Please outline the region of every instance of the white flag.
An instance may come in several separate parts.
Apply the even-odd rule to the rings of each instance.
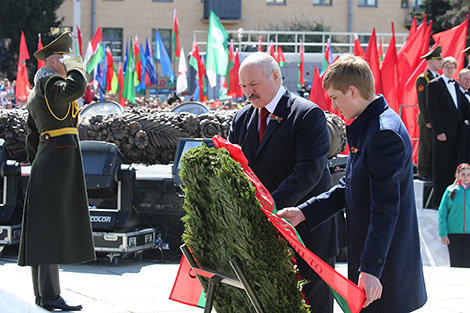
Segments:
[[[85,68],[88,62],[91,58],[93,56],[93,52],[91,42],[89,41],[87,46],[87,50],[85,55],[84,62]]]
[[[186,56],[185,56],[183,47],[182,46],[181,50],[178,69],[178,75],[176,85],[176,94],[180,94],[185,91],[186,91],[188,87],[187,76],[187,71]]]

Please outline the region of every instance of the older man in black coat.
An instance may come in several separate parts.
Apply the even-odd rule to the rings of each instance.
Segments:
[[[251,104],[239,110],[233,119],[228,138],[230,142],[240,144],[249,162],[250,167],[273,196],[277,209],[300,204],[311,196],[320,194],[331,186],[331,178],[326,164],[329,147],[329,134],[324,113],[318,106],[307,100],[293,94],[283,87],[281,72],[277,62],[267,53],[253,53],[244,60],[240,68],[240,85]],[[336,219],[333,218],[312,233],[302,224],[296,228],[306,246],[333,267],[339,250],[336,231]],[[312,308],[312,312],[333,313],[333,298],[327,286],[319,277],[300,257],[296,257],[302,278],[311,281],[302,288]]]

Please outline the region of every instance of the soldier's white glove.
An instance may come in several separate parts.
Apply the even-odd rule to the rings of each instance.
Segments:
[[[68,59],[72,57],[72,55],[70,54],[62,54],[62,58],[59,59],[59,60],[62,64]]]

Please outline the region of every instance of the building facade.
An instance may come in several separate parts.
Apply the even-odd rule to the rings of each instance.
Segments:
[[[104,43],[112,47],[113,55],[116,59],[123,57],[126,42],[130,37],[137,36],[144,44],[147,37],[150,42],[155,42],[155,33],[157,29],[171,56],[173,48],[171,42],[173,23],[173,12],[175,8],[179,21],[180,43],[186,53],[190,52],[193,40],[204,41],[203,37],[197,37],[193,31],[208,31],[208,13],[211,8],[220,19],[227,32],[242,32],[246,30],[256,31],[271,30],[275,27],[280,30],[285,23],[317,22],[333,32],[370,33],[374,27],[377,33],[391,33],[391,22],[394,22],[396,33],[406,33],[405,24],[410,23],[411,0],[243,0],[65,0],[57,13],[59,18],[64,18],[63,27],[71,30],[75,22],[80,26],[83,40],[82,48],[85,53],[87,44],[98,27],[102,27]],[[205,52],[204,42],[199,51]]]

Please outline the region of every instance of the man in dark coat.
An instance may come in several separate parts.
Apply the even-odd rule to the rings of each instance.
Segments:
[[[60,295],[59,272],[59,264],[67,264],[85,262],[95,260],[95,254],[93,242],[84,175],[77,128],[78,116],[78,106],[76,100],[84,95],[86,83],[84,64],[80,56],[72,56],[72,33],[66,32],[48,45],[34,54],[37,59],[45,60],[46,66],[38,70],[34,79],[35,86],[28,97],[27,106],[29,113],[27,121],[28,133],[26,143],[28,161],[32,164],[25,201],[18,264],[22,266],[28,265],[32,267],[33,286],[37,304],[49,310],[60,309],[66,311],[81,310],[81,305],[72,306],[66,303]]]
[[[457,61],[452,57],[445,57],[442,64],[443,75],[430,81],[427,90],[427,106],[432,126],[433,156],[434,203],[439,204],[446,188],[453,183],[455,176],[455,171],[458,165],[458,141],[462,120],[459,107],[459,85],[453,78],[457,65]]]
[[[441,47],[438,46],[420,57],[426,59],[429,68],[416,79],[416,86],[419,110],[418,119],[417,123],[418,123],[420,131],[419,135],[418,158],[417,170],[418,178],[422,180],[432,180],[432,126],[427,109],[427,100],[426,102],[427,86],[430,81],[439,76],[438,72],[441,68],[442,60],[441,51]]]
[[[251,103],[239,110],[233,118],[228,137],[229,141],[240,145],[249,162],[250,167],[271,194],[278,208],[300,204],[307,199],[328,189],[331,185],[331,179],[326,162],[329,149],[329,134],[324,113],[318,106],[307,100],[293,94],[283,87],[281,72],[277,62],[267,53],[253,53],[244,60],[239,71],[239,80],[245,95]],[[306,246],[333,267],[339,250],[336,232],[336,221],[334,217],[317,230],[310,233],[304,224],[300,225],[296,228]],[[296,258],[302,278],[311,281],[302,288],[312,308],[312,312],[333,313],[333,297],[327,286],[319,277],[298,255]],[[260,111],[265,111],[264,117],[260,119]]]
[[[459,72],[458,78],[460,87],[459,88],[459,109],[462,120],[461,127],[461,131],[459,132],[458,145],[458,164],[465,163],[470,163],[470,69],[466,67]]]
[[[365,290],[366,298],[362,312],[388,313],[411,312],[424,305],[427,299],[422,266],[413,182],[412,146],[407,130],[400,118],[387,104],[383,96],[375,96],[373,75],[368,65],[362,58],[348,55],[339,58],[325,73],[323,84],[333,102],[333,107],[341,112],[347,119],[355,119],[347,128],[347,136],[350,149],[345,176],[341,179],[340,183],[321,195],[310,199],[298,207],[281,210],[278,215],[286,219],[294,225],[304,221],[313,229],[346,206],[348,247],[348,278]]]

